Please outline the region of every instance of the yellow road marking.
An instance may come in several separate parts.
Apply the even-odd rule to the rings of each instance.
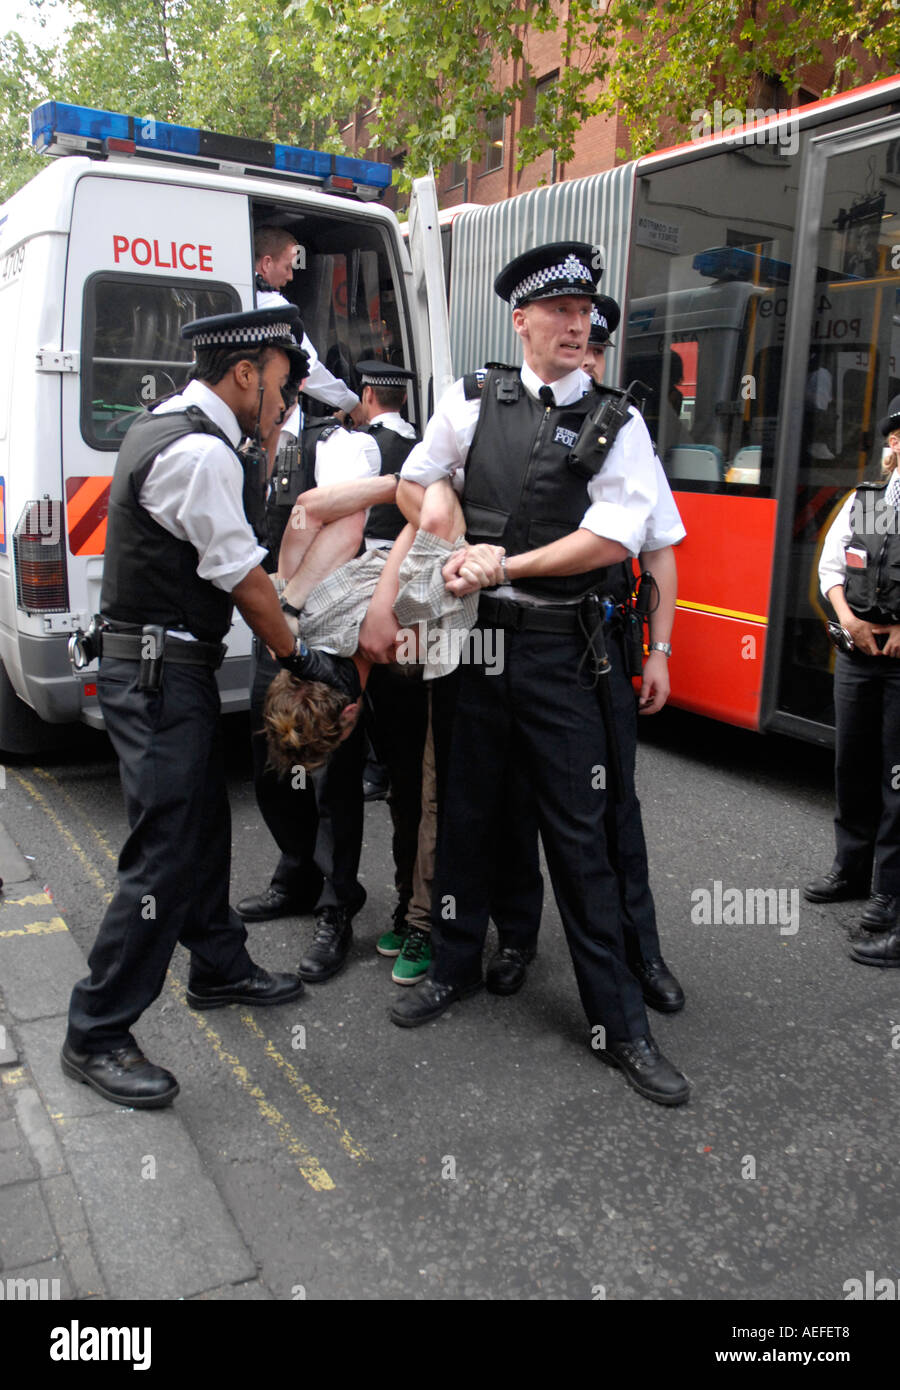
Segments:
[[[0,907],[32,905],[49,905],[53,900],[49,893],[45,891],[26,895],[20,898],[0,898]]]
[[[68,931],[68,927],[61,917],[56,916],[48,921],[30,923],[20,928],[0,930],[0,938],[9,938],[18,936],[51,934]]]
[[[185,989],[170,970],[167,977],[168,986],[213,1047],[220,1059],[229,1066],[244,1090],[254,1099],[261,1114],[274,1128],[296,1160],[301,1173],[315,1190],[330,1190],[336,1186],[326,1171],[294,1133],[285,1117],[267,1100],[262,1089],[250,1082],[247,1070],[238,1059],[225,1051],[218,1036],[187,1005]],[[241,1013],[242,1025],[264,1042],[265,1054],[282,1072],[294,1090],[314,1114],[326,1117],[326,1123],[336,1131],[341,1147],[357,1163],[373,1161],[370,1155],[341,1124],[334,1110],[301,1079],[295,1067],[281,1054],[252,1017]],[[18,778],[65,837],[75,853],[99,883],[107,902],[112,896],[102,878],[90,863],[85,852],[49,806],[45,798],[16,772]],[[34,772],[55,787],[58,792],[80,815],[111,861],[116,864],[118,858],[104,837],[55,777],[43,769],[34,768]]]
[[[107,888],[105,881],[90,861],[86,853],[47,801],[43,794],[27,778],[14,771],[14,776],[45,813],[68,843],[70,847],[98,888],[105,902],[109,902],[113,895]],[[47,780],[56,781],[52,778],[47,776]]]
[[[341,1124],[334,1110],[303,1081],[293,1064],[282,1055],[250,1014],[241,1014],[241,1022],[265,1044],[265,1053],[285,1075],[293,1089],[314,1114],[326,1117],[326,1123],[336,1131],[341,1146],[349,1156],[359,1163],[373,1161],[371,1156],[349,1133]]]
[[[711,605],[679,599],[676,604],[677,608],[708,613],[760,624],[767,625],[767,616],[763,614],[757,614],[723,608]]]
[[[317,1191],[334,1190],[335,1183],[319,1161],[300,1140],[283,1114],[269,1101],[261,1088],[253,1082],[247,1068],[232,1054],[225,1049],[218,1034],[206,1024],[202,1017],[187,1007],[186,992],[180,981],[169,972],[169,987],[184,1006],[188,1008],[189,1016],[213,1048],[220,1061],[229,1067],[242,1090],[253,1099],[262,1118],[275,1129],[279,1138],[293,1156],[297,1167],[310,1186]]]
[[[11,1070],[0,1072],[0,1080],[4,1085],[15,1086],[23,1083],[26,1079],[25,1071],[24,1067],[19,1067]]]

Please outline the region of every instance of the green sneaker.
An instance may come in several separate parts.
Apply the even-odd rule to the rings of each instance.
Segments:
[[[392,981],[402,985],[414,985],[426,974],[431,961],[430,933],[416,927],[410,927],[392,973]]]
[[[376,943],[376,951],[383,956],[390,957],[397,957],[400,953],[406,939],[409,930],[406,920],[407,904],[398,904],[393,913],[393,927],[381,936]]]

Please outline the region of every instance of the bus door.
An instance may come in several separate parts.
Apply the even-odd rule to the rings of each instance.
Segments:
[[[825,534],[844,500],[860,481],[880,479],[884,441],[876,425],[900,385],[897,355],[900,318],[900,118],[889,117],[868,126],[810,140],[802,183],[797,256],[792,286],[793,302],[784,343],[785,368],[778,452],[778,505],[768,657],[764,683],[763,726],[827,743],[833,741],[832,654],[823,621],[834,616],[819,589],[817,569]]]

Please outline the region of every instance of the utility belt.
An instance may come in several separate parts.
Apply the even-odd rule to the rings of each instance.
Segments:
[[[162,624],[135,625],[115,622],[95,614],[87,631],[77,629],[68,642],[69,655],[74,671],[79,672],[97,657],[140,662],[138,689],[152,692],[159,689],[165,664],[199,666],[214,671],[220,667],[227,651],[225,643],[178,639],[171,636]]]
[[[511,631],[529,631],[567,635],[582,634],[585,638],[589,652],[601,634],[620,634],[623,642],[626,674],[631,678],[643,674],[644,624],[648,617],[655,584],[650,574],[641,575],[641,581],[636,600],[630,595],[623,603],[599,590],[592,590],[577,603],[565,605],[530,605],[496,597],[486,592],[481,594],[479,605],[479,624]]]

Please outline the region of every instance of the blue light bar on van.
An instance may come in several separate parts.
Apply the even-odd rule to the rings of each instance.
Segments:
[[[387,164],[185,127],[147,117],[138,117],[47,101],[33,111],[30,116],[31,140],[35,151],[51,154],[85,153],[91,155],[132,154],[190,164],[200,163],[230,172],[250,172],[267,176],[290,176],[345,191],[354,191],[362,198],[378,197],[391,184],[392,168]]]
[[[693,269],[705,277],[722,281],[747,281],[764,285],[788,284],[791,272],[791,264],[738,247],[720,247],[710,249],[696,254],[692,263]]]

